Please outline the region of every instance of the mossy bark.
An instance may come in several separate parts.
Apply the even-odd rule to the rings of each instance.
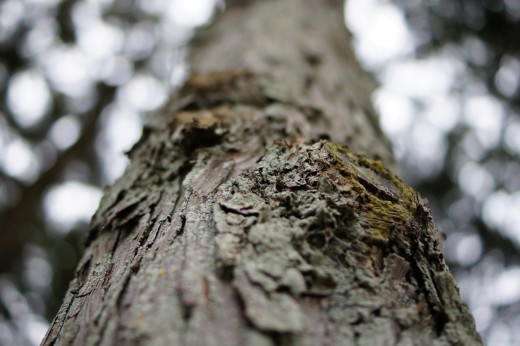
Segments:
[[[394,164],[385,141],[381,134],[369,102],[370,82],[354,60],[342,22],[339,1],[260,1],[232,7],[198,39],[192,60],[198,70],[172,98],[171,102],[152,118],[141,139],[130,153],[131,162],[123,177],[107,190],[93,221],[87,248],[62,306],[42,345],[464,345],[481,344],[471,315],[445,265],[436,228],[424,200],[386,168]],[[263,35],[282,30],[281,36],[264,42]]]

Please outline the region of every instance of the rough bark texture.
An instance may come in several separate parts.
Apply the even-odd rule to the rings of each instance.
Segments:
[[[376,114],[373,109],[370,97],[376,85],[372,78],[361,69],[350,46],[350,34],[344,25],[343,0],[304,1],[294,0],[276,1],[235,1],[248,5],[230,7],[212,27],[199,34],[193,45],[193,52],[190,61],[194,70],[200,73],[227,70],[243,70],[272,76],[276,82],[266,96],[282,101],[290,99],[309,107],[301,122],[300,134],[306,141],[324,137],[336,143],[348,145],[354,150],[382,160],[390,168],[396,169],[388,142],[380,130]],[[275,109],[273,116],[283,122],[287,115],[283,109]]]
[[[353,57],[342,22],[340,2],[283,0],[255,2],[230,8],[201,38],[194,49],[193,64],[198,71],[146,127],[143,137],[130,153],[131,163],[123,177],[107,191],[93,220],[88,247],[62,306],[42,344],[47,345],[420,345],[472,345],[481,343],[471,315],[443,261],[438,234],[425,201],[373,157],[391,166],[390,151],[382,138],[369,101],[370,84]],[[343,144],[365,154],[356,154]]]

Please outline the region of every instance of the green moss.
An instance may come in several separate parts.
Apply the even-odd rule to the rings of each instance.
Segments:
[[[365,230],[368,243],[382,245],[387,244],[392,230],[402,224],[402,220],[412,220],[418,206],[416,202],[418,197],[415,191],[404,183],[397,177],[382,165],[380,161],[372,160],[362,155],[354,153],[342,146],[326,142],[326,148],[334,159],[333,168],[326,173],[339,185],[349,186],[351,192],[358,202],[359,223]]]

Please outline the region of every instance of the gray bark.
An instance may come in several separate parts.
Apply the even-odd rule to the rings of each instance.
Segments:
[[[131,163],[122,178],[107,190],[93,220],[87,248],[62,306],[42,345],[472,345],[481,343],[472,318],[443,259],[438,233],[425,201],[384,166],[393,166],[389,148],[379,129],[368,97],[373,84],[356,62],[350,47],[339,1],[283,0],[250,2],[229,8],[215,24],[199,35],[192,52],[195,72],[171,101],[149,123],[140,142],[130,151]]]

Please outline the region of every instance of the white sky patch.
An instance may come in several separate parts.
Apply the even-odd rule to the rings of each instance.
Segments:
[[[51,187],[44,197],[44,210],[49,222],[54,225],[57,231],[61,233],[68,233],[75,224],[79,222],[88,222],[97,208],[102,195],[101,191],[97,187],[74,181],[71,181]]]
[[[9,175],[18,179],[26,183],[30,183],[36,179],[39,172],[39,167],[37,163],[37,158],[35,157],[31,147],[24,139],[16,139],[7,144],[2,159],[3,170]]]
[[[464,116],[465,122],[474,129],[477,136],[482,145],[487,149],[491,149],[499,145],[501,133],[505,116],[505,110],[503,105],[498,100],[491,96],[486,95],[470,97],[465,103]]]
[[[471,308],[473,315],[475,319],[476,327],[477,331],[481,331],[487,329],[493,321],[494,313],[494,309],[487,304],[483,305],[473,306]]]
[[[428,98],[439,95],[444,95],[448,93],[455,77],[455,70],[441,58],[430,58],[426,60],[403,60],[390,64],[381,74],[381,79],[385,87],[395,92],[412,97],[419,97]]]
[[[46,333],[49,328],[49,323],[46,321],[34,315],[34,318],[29,320],[24,328],[27,330],[27,334],[29,338],[33,345],[39,345],[42,341]]]
[[[446,149],[446,141],[442,131],[428,123],[425,119],[417,118],[412,130],[409,135],[409,141],[406,146],[413,149],[409,151],[409,155],[414,159],[417,164],[417,173],[419,173],[425,177],[436,174],[442,166]]]
[[[139,59],[149,55],[152,51],[157,40],[157,31],[159,30],[155,24],[151,22],[147,22],[145,23],[141,23],[129,29],[129,31],[126,36],[125,51],[131,58],[135,59]]]
[[[466,162],[462,167],[459,172],[458,178],[458,182],[462,189],[468,194],[474,197],[478,200],[481,200],[485,197],[489,195],[495,186],[493,177],[486,169],[479,165],[473,162]]]
[[[170,74],[169,83],[170,81],[170,90],[179,86],[185,81],[188,76],[188,67],[186,63],[182,62],[182,63],[175,64]]]
[[[114,3],[115,0],[90,0],[90,2],[95,4],[100,7],[99,8],[103,9],[107,8]]]
[[[507,125],[505,132],[504,139],[506,148],[511,152],[516,154],[520,154],[520,123],[517,119],[513,118],[511,123]]]
[[[448,210],[448,214],[451,220],[455,221],[457,226],[460,225],[467,225],[471,220],[473,216],[473,206],[470,200],[465,198],[460,198],[460,199],[450,204]],[[448,245],[448,241],[446,241],[445,244]],[[456,228],[452,226],[450,229]],[[453,234],[458,234],[457,232]]]
[[[24,11],[24,7],[22,1],[18,0],[7,0],[0,5],[0,25],[7,27],[13,26],[17,24],[23,17]]]
[[[53,273],[53,269],[51,265],[48,260],[44,257],[40,256],[30,256],[24,260],[23,267],[23,271],[22,276],[25,282],[32,290],[43,293],[50,290],[50,286],[52,283]]]
[[[156,15],[161,14],[166,6],[166,5],[169,0],[138,0],[138,4],[141,9],[148,13]]]
[[[382,128],[388,135],[392,142],[392,148],[395,156],[398,160],[404,158],[406,151],[406,137],[404,134],[410,131],[414,117],[414,108],[409,98],[391,92],[383,88],[379,88],[374,94],[373,97],[374,103],[380,114],[380,123]]]
[[[497,322],[492,325],[490,330],[488,333],[486,340],[486,344],[490,345],[513,346],[517,346],[518,344],[513,342],[511,331],[511,325],[507,325],[501,322]]]
[[[24,2],[28,5],[42,5],[49,6],[56,5],[58,2],[58,0],[24,0]]]
[[[102,59],[118,53],[121,49],[123,44],[123,32],[117,27],[100,21],[96,21],[87,22],[87,23],[78,30],[78,45],[90,59]]]
[[[188,1],[182,0],[172,0],[168,9],[167,10],[167,16],[174,22],[179,25],[189,27],[195,27],[207,23],[211,18],[214,7],[218,2],[217,0],[192,0]]]
[[[486,221],[491,225],[496,227],[500,227],[505,222],[510,208],[510,196],[504,191],[498,191],[493,193],[487,198],[483,207],[483,215]]]
[[[482,252],[482,242],[479,235],[474,233],[468,234],[463,234],[457,232],[450,235],[446,243],[446,255],[450,260],[458,262],[461,265],[465,266],[473,264],[480,259]]]
[[[469,132],[464,135],[464,137],[462,141],[463,153],[459,153],[459,160],[461,155],[466,156],[472,159],[473,161],[478,162],[483,158],[486,152],[484,147],[474,132]],[[457,163],[461,161],[458,161]]]
[[[107,84],[112,85],[121,85],[127,82],[131,77],[134,71],[133,64],[124,56],[118,55],[120,56],[115,56],[105,59],[103,63],[100,65],[98,73],[99,78],[103,79]]]
[[[518,244],[520,244],[520,213],[518,212],[520,209],[520,190],[512,194],[509,194],[504,191],[498,191],[490,194],[486,199],[483,206],[482,212],[484,220],[492,227],[496,228],[503,234],[511,238]]]
[[[22,1],[18,0],[8,0],[0,3],[0,40],[8,38],[19,23],[22,19],[24,14],[24,7]]]
[[[51,103],[51,97],[49,89],[45,80],[38,72],[31,70],[17,73],[11,78],[7,95],[7,104],[15,116],[15,121],[23,127],[28,128],[38,124],[43,118]]]
[[[75,4],[73,8],[72,14],[72,18],[74,23],[76,27],[80,28],[89,26],[92,22],[99,21],[101,17],[101,9],[102,11],[101,1],[80,1]]]
[[[142,130],[142,121],[138,113],[126,107],[116,104],[105,109],[103,131],[96,141],[96,147],[102,159],[104,169],[104,173],[109,183],[113,182],[117,178],[122,174],[128,162],[128,160],[124,153],[129,150],[140,137]]]
[[[415,110],[410,99],[400,94],[394,93],[383,87],[376,90],[373,96],[373,101],[380,115],[380,122],[381,126],[384,131],[392,141],[392,147],[395,157],[399,160],[405,156],[407,149],[407,134],[411,129],[413,121],[415,117]]]
[[[103,171],[107,184],[111,184],[122,175],[124,171],[127,166],[129,161],[126,156],[122,153],[118,153],[111,151],[107,152],[105,151],[102,155],[101,160],[103,164]],[[102,144],[97,143],[96,147],[100,153],[103,149]]]
[[[497,279],[493,281],[494,290],[495,294],[491,297],[493,301],[496,305],[508,305],[517,302],[520,298],[520,267],[513,267],[503,271],[499,274]]]
[[[71,115],[67,115],[62,117],[53,124],[50,130],[49,135],[50,139],[58,149],[63,150],[69,147],[76,142],[79,137],[81,130],[81,125],[79,121],[75,116]]]
[[[381,125],[386,132],[392,135],[399,135],[410,130],[414,117],[414,109],[410,99],[400,94],[394,93],[385,89],[379,88],[374,97],[376,106],[381,116]]]
[[[347,23],[355,35],[355,40],[354,44],[357,52],[360,56],[363,63],[371,67],[375,67],[381,65],[391,59],[413,52],[413,38],[407,26],[402,12],[393,5],[388,3],[383,4],[379,1],[375,0],[349,0],[346,4],[345,14]]]
[[[457,260],[461,265],[469,265],[473,264],[481,258],[482,252],[482,242],[479,235],[475,234],[471,234],[463,237],[458,243],[456,248],[456,252]]]
[[[61,45],[57,45],[42,55],[41,62],[45,69],[47,75],[56,89],[70,96],[77,97],[87,94],[92,85],[92,77],[85,54],[79,49],[75,47],[70,47]]]
[[[423,114],[429,122],[446,133],[456,126],[460,119],[460,108],[459,101],[454,98],[447,95],[441,95],[443,96],[436,97],[427,104],[425,110]]]
[[[160,23],[160,27],[161,39],[165,46],[174,47],[180,47],[179,49],[186,45],[189,39],[193,36],[193,32],[192,28],[188,27],[181,26],[173,22],[165,22]]]
[[[130,149],[133,144],[138,140],[141,134],[142,122],[138,114],[130,110],[119,105],[114,105],[108,111],[104,131],[105,142],[106,142],[112,151],[122,153]]]
[[[164,86],[155,78],[149,75],[141,74],[139,75],[135,75],[127,84],[122,87],[118,93],[118,98],[121,104],[126,104],[136,111],[149,111],[155,109],[163,103],[166,99],[166,91]]]
[[[499,91],[504,95],[508,97],[512,97],[520,85],[520,59],[509,56],[506,56],[502,59],[500,67],[495,76],[495,83]]]
[[[26,55],[36,55],[43,52],[45,50],[54,42],[56,38],[57,32],[56,22],[51,19],[45,19],[38,22],[33,26],[26,37],[26,39],[23,44],[23,50]]]

